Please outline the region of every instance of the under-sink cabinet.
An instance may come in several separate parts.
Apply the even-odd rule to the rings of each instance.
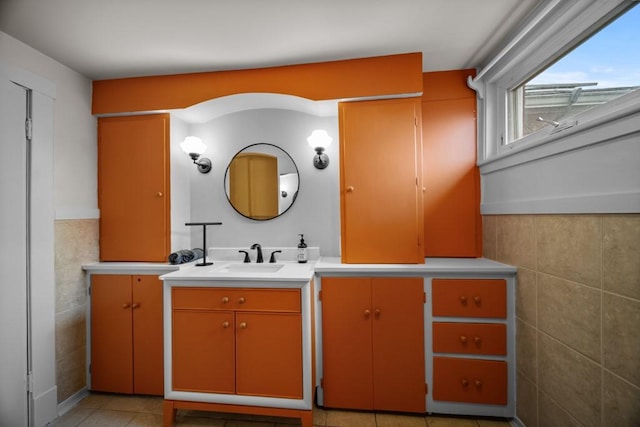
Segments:
[[[292,280],[279,282],[260,280],[210,280],[201,278],[190,280],[179,272],[176,280],[164,275],[165,350],[165,380],[164,425],[170,426],[174,424],[177,409],[188,409],[300,418],[304,427],[311,427],[314,389],[312,370],[313,347],[312,294],[311,270],[307,269],[309,275],[303,280]]]
[[[423,277],[327,277],[322,279],[320,302],[322,313],[322,351],[323,371],[321,380],[324,407],[392,411],[424,413],[426,388],[424,346],[424,310],[425,298]]]
[[[163,300],[162,283],[156,275],[93,274],[90,280],[90,389],[96,391],[136,394],[163,395]]]

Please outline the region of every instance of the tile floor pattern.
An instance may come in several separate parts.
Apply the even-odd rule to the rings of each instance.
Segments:
[[[92,393],[66,413],[49,425],[53,427],[153,427],[162,426],[162,398],[158,397],[114,395],[115,394]],[[495,419],[477,419],[462,417],[418,416],[322,409],[317,407],[314,411],[314,426],[337,427],[507,427],[511,425],[508,421]],[[213,427],[291,427],[300,425],[299,420],[295,419],[234,414],[225,414],[209,412],[178,410],[175,427],[186,427],[208,426]]]

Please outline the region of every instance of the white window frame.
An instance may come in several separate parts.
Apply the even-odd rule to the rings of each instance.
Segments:
[[[640,92],[635,91],[579,114],[569,119],[578,123],[571,126],[547,127],[509,144],[505,144],[508,133],[508,114],[510,91],[521,85],[570,50],[597,28],[610,21],[639,0],[542,0],[528,18],[510,37],[502,50],[472,78],[467,79],[469,86],[476,90],[478,105],[478,149],[477,158],[482,180],[482,196],[481,213],[486,214],[500,213],[617,212],[640,212],[640,175],[632,171],[640,168],[640,161],[624,160],[628,178],[638,181],[638,185],[630,187],[620,179],[615,178],[611,168],[603,168],[591,159],[577,159],[597,170],[598,181],[586,182],[583,189],[576,184],[557,189],[555,184],[545,183],[540,170],[561,176],[558,170],[576,160],[572,156],[585,147],[595,147],[592,153],[601,153],[605,144],[610,141],[625,140],[624,149],[635,156],[640,146]],[[540,180],[536,187],[526,185],[533,180]],[[622,199],[617,195],[621,193],[628,194]],[[623,200],[612,204],[611,199]],[[595,189],[599,182],[606,183]],[[559,167],[561,161],[568,162]]]

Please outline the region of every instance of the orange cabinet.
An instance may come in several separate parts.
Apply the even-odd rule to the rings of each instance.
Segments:
[[[481,243],[480,186],[479,172],[476,163],[476,93],[466,85],[467,77],[475,74],[475,70],[457,70],[453,71],[423,73],[422,120],[424,185],[426,190],[424,194],[424,254],[428,257],[479,257],[482,253]]]
[[[134,116],[98,118],[98,202],[100,210],[100,261],[138,261],[165,262],[170,252],[170,225],[169,114],[155,114]]]
[[[420,98],[398,99],[356,102],[339,103],[340,138],[341,229],[342,263],[424,263],[423,239],[422,168]]]
[[[97,391],[140,394],[163,395],[163,331],[162,284],[157,276],[135,275],[91,275],[91,389]]]
[[[432,323],[433,373],[433,392],[432,399],[436,402],[459,402],[473,404],[508,405],[510,392],[509,369],[513,370],[513,366],[509,367],[509,360],[513,360],[509,343],[509,324],[507,307],[508,293],[505,279],[441,279],[433,278],[432,283],[432,313],[434,318]],[[495,408],[480,413],[493,416]],[[478,413],[477,407],[469,410],[471,414]]]
[[[323,358],[322,386],[324,393],[324,405],[328,407],[370,410],[381,410],[425,413],[424,299],[423,278],[345,278],[323,277],[321,289]]]
[[[300,399],[303,393],[302,374],[302,336],[301,297],[299,289],[190,288],[172,288],[172,377],[173,390]]]

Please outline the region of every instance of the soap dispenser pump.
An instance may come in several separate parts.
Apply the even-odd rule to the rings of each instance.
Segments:
[[[300,242],[298,245],[298,253],[297,257],[298,263],[306,263],[308,259],[307,249],[307,245],[304,240],[303,235],[304,234],[299,234],[300,238]]]

